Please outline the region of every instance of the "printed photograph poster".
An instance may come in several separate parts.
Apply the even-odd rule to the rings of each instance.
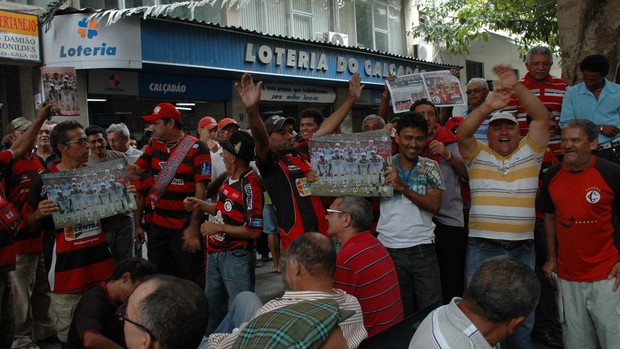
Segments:
[[[127,187],[130,183],[127,176],[124,161],[119,159],[92,166],[88,166],[72,170],[43,174],[42,178],[47,191],[47,198],[58,204],[59,208],[52,216],[57,229],[96,222],[100,219],[127,212],[133,211],[136,207],[134,195],[127,192]]]
[[[465,105],[466,101],[463,90],[460,85],[460,80],[455,77],[450,71],[437,71],[435,72],[428,72],[422,73],[431,101],[437,106],[446,106]]]
[[[391,163],[391,142],[389,133],[385,130],[371,132],[347,134],[338,134],[312,137],[309,143],[312,168],[318,177],[318,181],[311,183],[310,187],[312,195],[323,196],[336,196],[349,195],[371,197],[393,197],[393,186],[384,184],[384,172]]]
[[[64,68],[41,68],[42,86],[44,96],[44,100],[52,104],[52,111],[54,115],[71,116],[80,115],[77,84],[76,72],[75,68],[69,67]]]
[[[424,98],[430,100],[437,106],[449,106],[464,105],[466,100],[459,80],[449,70],[444,71],[428,72],[407,75],[398,77],[394,80],[386,82],[391,95],[392,106],[394,113],[401,113],[409,111],[411,106],[416,100]]]

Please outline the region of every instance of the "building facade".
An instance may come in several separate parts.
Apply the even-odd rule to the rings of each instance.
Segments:
[[[407,57],[402,1],[333,1],[329,0],[303,1],[296,0],[231,2],[211,1],[192,3],[121,1],[81,1],[72,5],[76,8],[98,8],[106,11],[79,10],[59,10],[47,30],[42,30],[43,66],[48,68],[75,67],[77,73],[80,107],[79,120],[86,124],[98,124],[105,127],[111,123],[124,122],[139,139],[144,128],[140,116],[150,112],[155,104],[162,101],[174,102],[182,111],[187,131],[191,130],[201,117],[209,114],[217,119],[232,117],[246,125],[243,108],[234,91],[234,84],[244,72],[251,72],[256,80],[264,81],[263,102],[261,106],[263,113],[296,116],[300,110],[311,107],[320,108],[327,116],[346,98],[348,82],[354,72],[359,72],[366,87],[364,93],[343,125],[343,132],[359,131],[364,116],[377,110],[386,76],[391,73],[402,75],[416,72],[449,69],[447,65],[420,61]]]

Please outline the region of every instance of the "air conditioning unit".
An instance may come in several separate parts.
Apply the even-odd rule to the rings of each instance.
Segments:
[[[427,61],[433,61],[434,53],[433,45],[431,44],[418,44],[417,47],[417,54],[416,58]]]
[[[348,35],[346,34],[334,32],[328,32],[327,34],[326,32],[326,37],[327,41],[333,44],[343,46],[348,46]]]

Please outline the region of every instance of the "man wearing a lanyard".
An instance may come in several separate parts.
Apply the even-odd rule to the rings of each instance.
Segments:
[[[421,113],[409,112],[400,117],[397,128],[396,142],[399,148],[399,153],[393,156],[391,168],[385,172],[385,182],[392,185],[395,192],[393,197],[381,199],[380,214],[377,228],[379,240],[384,244],[393,260],[397,273],[404,309],[405,317],[418,310],[442,301],[439,268],[434,246],[434,231],[435,225],[431,218],[440,210],[442,193],[445,188],[443,178],[437,162],[431,159],[420,157],[424,149],[428,132],[428,125]]]

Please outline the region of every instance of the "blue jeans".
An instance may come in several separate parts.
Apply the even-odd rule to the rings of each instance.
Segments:
[[[255,293],[248,291],[243,291],[234,298],[231,308],[217,328],[214,333],[231,333],[235,328],[239,328],[242,324],[251,320],[258,309],[260,309],[263,305],[260,299]]]
[[[468,240],[465,275],[467,281],[477,268],[481,264],[486,260],[493,257],[507,255],[515,258],[523,262],[529,266],[534,270],[535,264],[535,255],[534,240],[529,240],[515,248],[509,248],[503,247],[487,239],[470,237]],[[534,323],[534,311],[526,319],[523,325],[521,326],[506,340],[507,348],[512,349],[532,349],[531,334]]]
[[[278,234],[277,220],[274,209],[273,205],[265,204],[263,210],[263,231],[267,234]]]
[[[387,249],[393,260],[397,274],[404,311],[405,317],[412,314],[414,311],[422,309],[434,304],[440,305],[442,300],[441,284],[439,266],[434,245],[432,244],[424,244],[407,248],[397,249]]]
[[[210,253],[208,254],[207,281],[206,293],[208,301],[209,311],[209,322],[207,330],[207,335],[213,333],[224,318],[228,312],[228,299],[234,299],[240,293],[244,291],[254,291],[255,283],[255,268],[256,256],[253,250],[234,249],[229,251]]]

